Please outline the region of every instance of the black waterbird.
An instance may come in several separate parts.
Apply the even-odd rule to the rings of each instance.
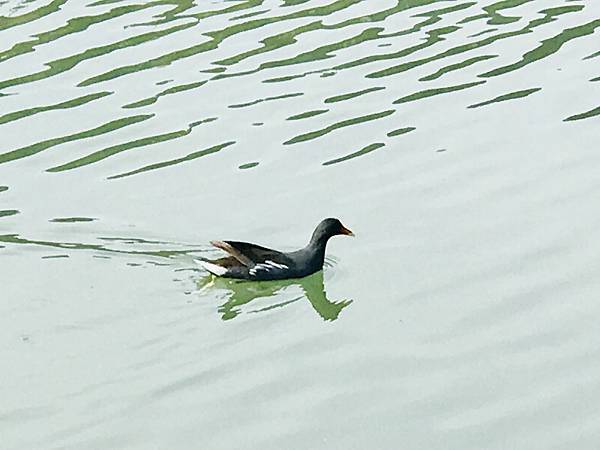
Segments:
[[[355,235],[336,218],[327,218],[320,222],[314,231],[310,241],[307,246],[299,250],[287,253],[244,242],[232,241],[211,241],[212,245],[227,252],[230,256],[214,260],[201,260],[200,264],[212,274],[223,277],[251,280],[277,280],[295,278],[301,278],[322,270],[325,257],[325,247],[330,237],[337,235],[346,235],[353,236]]]

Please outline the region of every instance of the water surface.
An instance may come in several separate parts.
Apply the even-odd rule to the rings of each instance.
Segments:
[[[600,343],[597,332],[600,211],[597,206],[600,123],[600,12],[592,0],[426,0],[132,1],[0,0],[0,318],[0,358],[3,362],[0,419],[3,446],[12,449],[202,448],[235,449],[595,449],[599,441]],[[336,215],[359,237],[332,239],[325,271],[302,280],[251,284],[209,279],[193,258],[219,254],[206,244],[210,239],[238,239],[286,249],[303,246],[318,221]]]

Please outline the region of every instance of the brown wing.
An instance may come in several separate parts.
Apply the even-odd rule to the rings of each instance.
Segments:
[[[289,265],[291,262],[287,256],[281,252],[271,249],[253,244],[244,242],[232,241],[211,241],[212,245],[225,251],[231,255],[241,263],[250,268],[262,263],[269,261],[280,264]]]
[[[225,268],[237,267],[241,265],[239,260],[232,256],[228,256],[226,257],[220,258],[215,260],[211,260],[210,262]]]

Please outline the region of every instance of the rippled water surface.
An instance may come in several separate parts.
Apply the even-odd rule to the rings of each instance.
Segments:
[[[0,1],[0,399],[0,433],[4,449],[536,449],[596,449],[600,440],[600,336],[597,323],[600,312],[600,207],[600,6],[593,0],[290,0],[202,1],[180,0],[6,0]],[[336,215],[359,236],[331,240],[325,272],[289,282],[239,283],[209,279],[193,258],[219,254],[206,243],[215,238],[245,240],[284,249],[303,246],[320,218]]]

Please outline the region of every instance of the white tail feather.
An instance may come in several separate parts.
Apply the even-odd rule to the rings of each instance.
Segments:
[[[209,272],[215,275],[220,276],[224,275],[227,271],[227,269],[218,265],[212,263],[207,261],[199,261],[199,264],[205,269]]]

